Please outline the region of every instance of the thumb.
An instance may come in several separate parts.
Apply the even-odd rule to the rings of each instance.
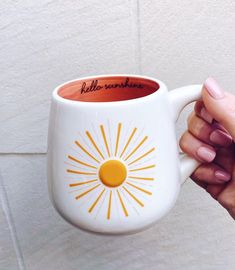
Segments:
[[[224,127],[230,134],[233,138],[235,141],[235,96],[230,93],[224,91],[213,78],[209,77],[205,82],[202,91],[202,97],[204,104],[206,108],[213,118],[214,119],[224,126]]]

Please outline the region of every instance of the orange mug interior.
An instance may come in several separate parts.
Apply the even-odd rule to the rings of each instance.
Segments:
[[[158,83],[154,81],[149,79],[127,76],[106,76],[102,77],[96,77],[83,80],[79,80],[71,82],[62,86],[58,91],[58,95],[63,98],[76,101],[93,102],[103,102],[120,101],[134,99],[143,97],[151,94],[157,91],[160,87]]]

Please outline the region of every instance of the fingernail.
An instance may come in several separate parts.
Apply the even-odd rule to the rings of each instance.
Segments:
[[[225,182],[229,181],[231,177],[229,173],[226,172],[221,170],[217,170],[216,172],[215,170],[215,176],[219,182]]]
[[[218,129],[214,130],[210,135],[210,137],[209,137],[211,142],[222,146],[227,146],[231,144],[232,142],[232,137],[224,132]]]
[[[215,158],[216,154],[217,153],[213,150],[207,147],[201,146],[203,147],[198,148],[197,153],[198,157],[204,161],[209,162],[210,162]]]
[[[212,117],[204,107],[201,109],[201,110],[200,114],[202,118],[208,122],[208,123],[212,123],[213,119]]]
[[[223,98],[224,96],[224,91],[222,89],[215,80],[211,77],[210,77],[205,81],[204,85],[206,89],[212,98],[219,99]]]

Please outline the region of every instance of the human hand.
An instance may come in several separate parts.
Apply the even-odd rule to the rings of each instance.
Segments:
[[[180,140],[180,146],[182,150],[190,156],[202,162],[202,163],[194,172],[191,177],[197,184],[203,188],[226,209],[235,220],[235,133],[235,96],[223,90],[213,78],[208,78],[205,82],[202,91],[202,101],[198,101],[195,105],[195,109],[188,119],[188,129],[182,136]]]

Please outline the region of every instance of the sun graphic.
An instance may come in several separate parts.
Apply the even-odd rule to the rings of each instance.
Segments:
[[[123,123],[117,123],[113,137],[109,128],[109,133],[105,132],[105,128],[103,124],[99,125],[99,135],[95,137],[100,137],[99,144],[97,142],[89,131],[85,131],[83,138],[88,142],[85,144],[78,140],[75,141],[76,149],[83,155],[83,159],[73,155],[68,155],[69,164],[74,167],[79,164],[83,169],[77,170],[69,168],[67,170],[68,174],[76,175],[76,182],[70,183],[68,187],[73,189],[82,186],[86,190],[73,190],[78,193],[75,197],[76,200],[81,200],[91,194],[87,207],[87,212],[92,214],[101,202],[103,197],[106,197],[106,204],[102,202],[102,207],[106,207],[106,217],[109,221],[115,213],[115,209],[112,205],[115,197],[121,209],[124,217],[129,217],[129,212],[130,204],[135,205],[132,207],[144,207],[143,197],[152,196],[152,185],[147,185],[148,189],[145,188],[146,182],[154,181],[153,170],[155,166],[154,162],[150,162],[154,157],[155,147],[147,146],[148,136],[137,136],[138,130],[136,127],[132,128],[127,135],[123,134]],[[112,137],[113,143],[110,142]],[[89,150],[90,147],[93,151]]]

